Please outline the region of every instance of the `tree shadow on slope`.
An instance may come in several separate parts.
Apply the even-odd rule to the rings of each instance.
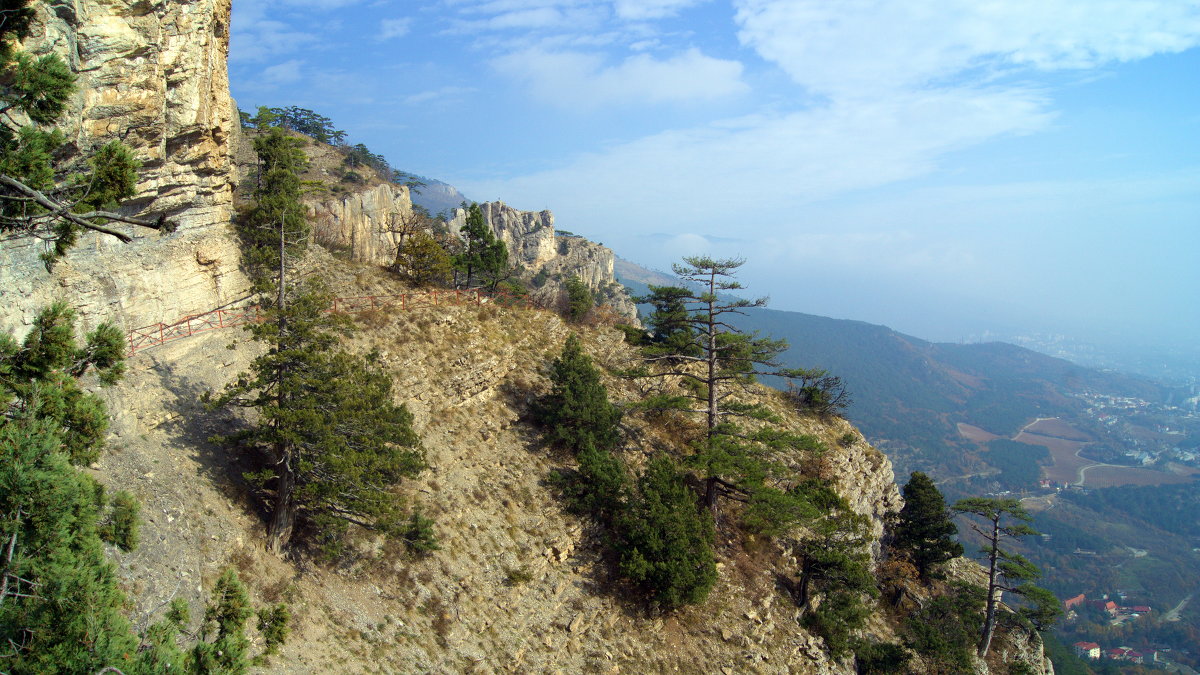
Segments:
[[[253,459],[253,453],[241,452],[236,447],[216,442],[212,438],[218,435],[229,435],[248,428],[250,424],[246,418],[228,410],[208,410],[201,399],[214,388],[211,383],[190,373],[183,362],[169,362],[155,358],[154,371],[165,394],[161,407],[168,413],[168,419],[160,428],[177,447],[188,450],[199,466],[201,474],[231,503],[237,505],[247,512],[266,517],[260,502],[252,498],[252,486],[242,477],[243,473],[260,468]]]

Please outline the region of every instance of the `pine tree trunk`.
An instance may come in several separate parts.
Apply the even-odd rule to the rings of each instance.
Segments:
[[[278,473],[274,509],[268,527],[268,548],[275,553],[280,553],[285,545],[290,541],[295,523],[296,508],[295,499],[296,478],[289,456],[285,455]]]
[[[713,514],[714,518],[716,517],[716,509],[718,493],[718,481],[717,477],[709,477],[706,481],[706,485],[704,501],[705,505]]]
[[[1000,534],[999,529],[999,516],[993,520],[993,529],[991,537],[991,550],[989,556],[989,582],[987,592],[986,612],[982,635],[978,648],[978,653],[981,658],[986,656],[989,650],[995,626],[996,608],[1000,591],[997,586],[998,564],[999,551],[998,544]]]

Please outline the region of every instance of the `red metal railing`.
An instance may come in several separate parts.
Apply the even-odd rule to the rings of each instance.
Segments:
[[[328,312],[353,313],[371,310],[386,309],[410,310],[430,307],[453,306],[468,304],[493,304],[503,307],[534,309],[538,306],[527,298],[501,292],[473,290],[436,290],[388,295],[343,297],[334,299]],[[257,305],[242,308],[220,309],[187,316],[171,324],[158,323],[128,331],[129,352],[131,356],[144,349],[212,330],[239,326],[263,320]]]

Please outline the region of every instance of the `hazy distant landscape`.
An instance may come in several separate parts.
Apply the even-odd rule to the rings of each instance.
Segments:
[[[998,342],[963,344],[933,343],[872,324],[769,309],[751,309],[736,320],[739,326],[788,340],[790,347],[783,357],[789,367],[822,367],[843,378],[854,400],[846,414],[892,461],[899,481],[915,469],[929,472],[949,499],[981,494],[1018,497],[1035,516],[1034,527],[1047,535],[1017,548],[1046,571],[1044,583],[1062,599],[1083,594],[1090,598],[1121,593],[1125,605],[1145,604],[1161,615],[1200,589],[1200,531],[1193,527],[1200,500],[1200,424],[1195,385],[1086,366],[1020,346]],[[1200,615],[1195,604],[1183,604],[1173,622],[1146,621],[1138,625],[1126,614],[1106,629],[1082,619],[1063,624],[1064,640],[1095,639],[1109,628],[1163,644],[1192,645],[1200,635]],[[646,293],[646,281],[659,286],[674,283],[669,274],[652,272],[626,261],[618,266],[618,276],[634,295]],[[964,540],[978,544],[969,531],[959,531]]]

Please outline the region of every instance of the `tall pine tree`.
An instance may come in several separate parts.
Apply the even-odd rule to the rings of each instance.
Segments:
[[[942,495],[930,478],[922,472],[913,472],[903,490],[905,504],[900,512],[894,534],[893,547],[908,554],[923,580],[932,576],[934,566],[962,555],[964,547],[955,540],[957,529],[950,517],[950,512],[945,503]]]
[[[309,527],[327,554],[339,550],[342,533],[350,523],[392,534],[401,534],[404,521],[391,487],[405,477],[413,476],[425,467],[423,451],[412,428],[412,417],[406,407],[393,401],[390,379],[362,359],[337,350],[337,332],[344,324],[325,312],[332,300],[318,278],[294,284],[291,271],[307,245],[308,225],[304,218],[297,173],[305,159],[297,144],[277,127],[255,141],[261,169],[255,204],[241,223],[249,245],[246,255],[255,273],[267,320],[247,327],[255,339],[267,344],[267,351],[209,404],[254,408],[259,416],[255,427],[230,437],[258,454],[263,469],[247,476],[264,488],[270,488],[271,515],[268,527],[268,547],[277,552],[289,543],[298,524]]]
[[[588,448],[611,451],[620,440],[618,425],[622,416],[621,411],[609,402],[606,389],[600,379],[600,374],[587,354],[583,352],[581,340],[573,333],[565,343],[560,357],[553,362],[551,378],[552,390],[536,404],[536,414],[547,430],[546,436],[549,441],[578,452]]]

